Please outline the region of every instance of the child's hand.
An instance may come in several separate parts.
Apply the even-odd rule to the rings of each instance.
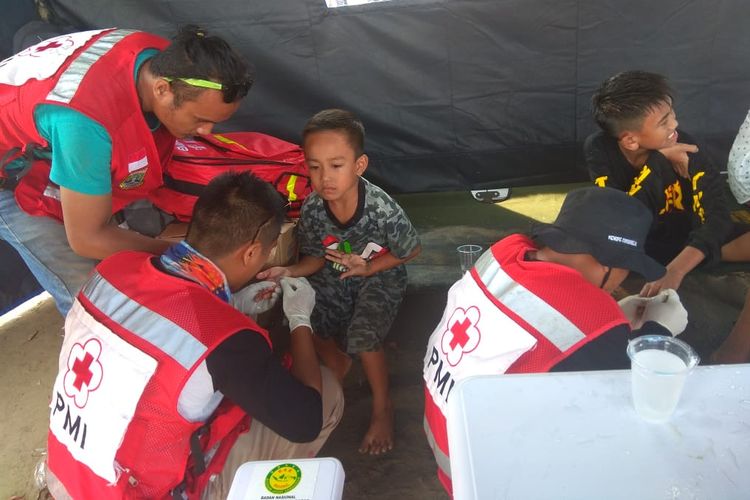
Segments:
[[[663,290],[669,289],[676,290],[679,288],[684,277],[684,273],[668,266],[667,267],[667,272],[661,279],[651,282],[646,283],[639,294],[643,297],[653,297]]]
[[[367,261],[358,255],[348,254],[335,250],[328,249],[326,252],[326,259],[334,263],[336,263],[346,268],[339,278],[343,279],[353,276],[368,276],[369,267]]]
[[[275,266],[260,272],[256,275],[256,279],[261,280],[273,281],[277,282],[283,277],[290,277],[291,274],[288,268],[280,266]]]
[[[671,163],[677,175],[686,179],[691,179],[688,171],[689,159],[688,153],[694,153],[698,152],[698,148],[696,145],[683,143],[678,143],[673,146],[659,150]]]

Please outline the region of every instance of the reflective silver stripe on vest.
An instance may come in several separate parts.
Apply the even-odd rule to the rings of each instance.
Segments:
[[[45,472],[46,486],[53,499],[60,500],[70,500],[73,498],[67,491],[67,490],[63,484],[57,477],[48,465]]]
[[[443,472],[449,477],[451,477],[450,458],[445,454],[444,454],[438,445],[433,435],[426,416],[423,420],[424,424],[424,428],[428,442],[433,452],[437,464],[439,468]]]
[[[106,316],[124,328],[159,348],[178,362],[186,369],[190,369],[208,349],[192,335],[178,325],[126,296],[98,273],[95,273],[82,290],[83,295],[89,299]]]
[[[47,97],[48,100],[64,103],[69,103],[73,98],[81,82],[90,68],[95,63],[103,56],[112,49],[114,45],[125,37],[138,31],[135,30],[117,29],[102,36],[76,58],[61,75],[56,85],[50,92]]]
[[[585,338],[584,333],[566,317],[543,300],[512,279],[500,266],[495,259],[490,249],[480,257],[475,265],[476,270],[481,280],[489,291],[503,304],[529,324],[540,333],[558,349],[563,352]]]

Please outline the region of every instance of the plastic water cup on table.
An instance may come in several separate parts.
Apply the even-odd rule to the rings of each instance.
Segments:
[[[458,254],[461,268],[461,273],[462,275],[472,268],[482,252],[482,247],[474,244],[466,244],[457,247]]]
[[[675,338],[657,335],[645,335],[630,341],[626,352],[631,360],[632,384],[632,396],[635,410],[643,419],[653,422],[666,422],[674,412],[680,399],[686,377],[699,362],[699,357],[688,344]]]

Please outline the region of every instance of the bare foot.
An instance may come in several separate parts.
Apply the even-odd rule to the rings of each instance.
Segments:
[[[750,356],[746,349],[740,348],[725,341],[718,349],[711,354],[710,361],[713,364],[726,364],[745,363],[750,361]]]
[[[378,455],[390,451],[393,447],[393,431],[394,425],[393,408],[390,402],[383,412],[373,413],[371,419],[370,426],[362,441],[358,451],[361,453],[368,453],[372,455]]]

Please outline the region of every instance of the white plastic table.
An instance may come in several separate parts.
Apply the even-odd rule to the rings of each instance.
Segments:
[[[448,427],[452,479],[455,499],[577,499],[660,499],[750,499],[750,364],[699,367],[688,377],[678,408],[668,423],[660,424],[650,423],[639,418],[632,406],[630,370],[470,377],[456,386],[450,395]]]

